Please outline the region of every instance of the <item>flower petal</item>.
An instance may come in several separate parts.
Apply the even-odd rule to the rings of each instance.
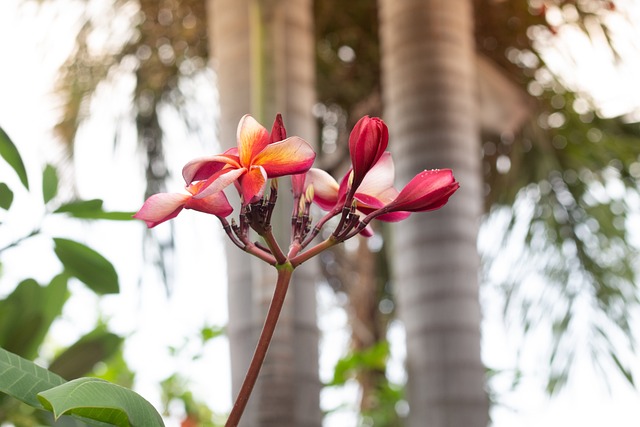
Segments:
[[[254,157],[252,165],[258,165],[263,167],[269,178],[273,178],[288,175],[303,173],[307,171],[312,165],[316,155],[311,145],[300,137],[294,136],[281,141],[270,144]]]
[[[233,148],[220,155],[201,157],[190,161],[183,167],[182,174],[185,181],[188,185],[195,181],[208,179],[212,175],[219,171],[227,165],[228,165],[234,168],[241,168],[238,156],[236,155],[237,149]]]
[[[216,173],[206,180],[202,185],[198,186],[198,192],[194,194],[194,198],[201,199],[221,191],[229,185],[239,179],[244,174],[247,172],[247,168],[234,169],[228,168],[230,169],[224,169]]]
[[[368,238],[373,236],[375,234],[370,224],[368,224],[361,232],[360,230],[360,235],[361,235]]]
[[[200,199],[192,198],[188,199],[185,205],[185,208],[195,210],[206,213],[215,215],[219,217],[225,217],[229,215],[233,212],[233,208],[229,203],[224,193],[225,192],[216,192],[209,196]]]
[[[240,178],[241,191],[243,203],[252,203],[262,196],[266,185],[267,175],[265,171],[262,167],[258,166],[254,167],[243,176]]]
[[[411,212],[403,211],[394,211],[396,212],[392,212],[376,216],[376,220],[378,220],[388,222],[397,222],[403,220],[407,218],[411,215]]]
[[[177,216],[191,196],[177,193],[159,193],[149,197],[140,209],[133,217],[145,221],[148,227],[151,228],[161,223]]]
[[[332,209],[338,201],[338,195],[339,185],[333,177],[325,171],[317,168],[310,168],[306,175],[305,188],[309,186],[313,186],[314,198],[313,202],[315,203],[323,209],[328,211]]]
[[[354,197],[357,202],[357,208],[363,212],[368,214],[373,210],[379,209],[383,207],[387,204],[377,198],[373,196],[357,192]]]
[[[269,132],[250,115],[244,115],[239,123],[237,131],[237,142],[239,159],[242,166],[247,167],[251,165],[253,160],[270,142]]]
[[[400,192],[398,196],[386,207],[388,212],[397,211],[406,211],[413,212],[433,210],[442,207],[448,200],[451,195],[459,188],[459,184],[455,179],[450,169],[445,169],[441,170],[425,170],[414,177]]]
[[[388,204],[398,195],[398,191],[393,187],[395,176],[394,164],[390,152],[385,152],[374,166],[368,171],[357,190],[357,193],[376,197],[378,199],[382,200],[384,204]]]

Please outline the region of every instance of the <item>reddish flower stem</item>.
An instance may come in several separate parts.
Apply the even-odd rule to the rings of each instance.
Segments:
[[[262,366],[281,311],[294,268],[291,263],[287,262],[288,263],[276,265],[278,272],[276,285],[268,313],[248,370],[229,417],[226,422],[224,427],[236,427],[238,424],[250,397]]]
[[[285,255],[276,240],[270,227],[261,235],[263,236],[267,245],[271,251],[274,257],[278,264],[284,264],[287,259]]]
[[[331,235],[327,239],[320,243],[312,247],[304,252],[300,253],[293,257],[290,261],[293,267],[295,268],[304,262],[317,255],[323,251],[327,249],[340,242],[340,241],[335,238],[335,236]]]

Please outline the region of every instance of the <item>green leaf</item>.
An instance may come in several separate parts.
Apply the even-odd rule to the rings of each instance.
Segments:
[[[75,415],[123,427],[157,427],[164,426],[161,416],[149,402],[133,391],[109,382],[95,378],[81,378],[63,384],[59,386],[39,393],[38,397],[42,405],[53,412],[56,419],[62,415]]]
[[[37,396],[38,393],[58,386],[66,382],[59,376],[43,368],[28,360],[22,358],[0,347],[0,392],[5,393],[31,406],[38,408],[42,408]]]
[[[79,340],[55,358],[49,366],[49,370],[69,380],[85,376],[92,371],[95,365],[99,362],[107,360],[119,351],[123,338],[106,330],[102,325],[80,338]]]
[[[14,170],[22,183],[27,190],[29,189],[27,173],[24,164],[17,148],[5,131],[0,126],[0,155]]]
[[[67,286],[67,276],[59,275],[52,279],[49,285],[45,287],[41,286],[33,279],[27,279],[18,284],[14,291],[0,302],[0,346],[14,353],[27,358],[35,358],[39,348],[55,318],[61,314],[63,306],[68,297]]]
[[[54,250],[57,256],[64,266],[66,272],[82,281],[92,290],[99,295],[119,292],[119,285],[117,273],[115,269],[111,263],[99,253],[85,245],[78,242],[62,238],[53,238],[55,245]]]
[[[210,340],[218,337],[224,335],[226,331],[225,327],[217,326],[207,326],[202,328],[201,333],[202,342],[205,343]]]
[[[334,376],[330,383],[327,384],[330,386],[343,385],[349,379],[355,377],[359,371],[368,370],[376,370],[384,372],[385,366],[390,353],[389,343],[386,341],[379,341],[370,347],[360,350],[356,350],[352,351],[342,358],[338,360],[334,369]]]
[[[64,204],[54,211],[54,213],[68,213],[73,216],[82,215],[86,215],[90,213],[102,210],[103,202],[101,199],[92,199],[90,200],[75,200]]]
[[[76,200],[62,205],[53,212],[56,213],[66,213],[73,217],[83,219],[96,219],[119,220],[132,220],[135,212],[128,212],[116,211],[110,212],[102,210],[103,202],[101,199],[94,199],[90,200]]]
[[[10,188],[4,183],[0,183],[0,208],[7,210],[9,209],[13,201],[14,195]]]
[[[609,353],[617,367],[631,385],[634,386],[635,384],[634,378],[632,373],[631,370],[625,367],[620,360],[613,351]]]
[[[55,197],[58,191],[58,183],[59,183],[57,171],[55,167],[47,163],[43,172],[43,180],[42,184],[43,198],[45,204],[47,203]]]

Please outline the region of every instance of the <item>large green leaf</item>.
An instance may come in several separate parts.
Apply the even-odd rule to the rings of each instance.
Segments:
[[[38,399],[37,394],[41,392],[63,384],[66,381],[61,377],[34,363],[20,357],[0,347],[0,392],[7,394],[31,406],[38,408],[42,408],[40,401]]]
[[[62,415],[75,415],[123,427],[157,427],[164,426],[161,416],[149,402],[139,395],[131,390],[97,378],[81,378],[63,384],[57,387],[39,393],[38,397],[42,405],[47,409],[53,412],[56,419]]]
[[[24,164],[17,148],[5,131],[0,126],[0,155],[15,171],[25,188],[29,189],[27,173]]]
[[[49,164],[47,164],[43,172],[43,180],[42,184],[43,198],[45,204],[55,197],[58,191],[58,183],[59,183],[57,171],[55,167]]]
[[[10,188],[4,183],[0,183],[0,208],[7,210],[11,207],[13,200],[14,195]]]
[[[115,211],[111,212],[103,210],[103,201],[100,199],[93,199],[89,200],[75,200],[62,205],[53,212],[56,213],[65,213],[75,218],[88,219],[128,220],[132,220],[132,217],[135,212],[127,212]]]
[[[78,242],[62,238],[53,238],[55,245],[54,250],[57,256],[64,266],[66,272],[74,276],[83,282],[91,289],[98,294],[119,293],[119,285],[117,272],[111,263],[99,253],[85,245]]]
[[[30,361],[12,353],[0,347],[0,394],[5,394],[25,403],[31,407],[44,410],[37,396],[40,392],[56,387],[65,383],[64,379],[48,370]],[[56,421],[52,418],[48,424],[60,427],[84,427],[88,425],[106,427],[110,425],[93,420],[79,417],[73,418],[66,416]],[[42,412],[43,419],[48,419],[47,414],[53,417],[50,413]]]
[[[58,275],[52,279],[49,285],[45,287],[41,286],[33,279],[27,279],[18,284],[14,291],[4,299],[0,301],[0,346],[14,353],[30,359],[35,358],[39,348],[55,318],[60,315],[62,308],[68,297],[67,286],[67,279],[65,275]]]
[[[100,325],[95,329],[82,337],[75,343],[55,358],[49,366],[49,369],[68,380],[75,379],[86,375],[92,371],[96,363],[107,360],[115,354],[121,346],[123,338],[106,330],[104,326]]]

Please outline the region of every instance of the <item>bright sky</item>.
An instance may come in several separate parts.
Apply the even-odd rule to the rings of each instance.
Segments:
[[[72,342],[94,325],[98,314],[108,319],[112,331],[129,336],[125,356],[138,375],[136,390],[156,405],[160,403],[156,383],[179,370],[192,381],[192,390],[218,412],[230,409],[228,347],[225,339],[216,339],[206,345],[203,358],[195,362],[189,360],[197,351],[197,332],[204,325],[225,325],[227,317],[224,262],[219,225],[203,215],[187,210],[174,222],[177,250],[173,274],[176,280],[171,298],[167,298],[159,278],[151,266],[144,267],[140,242],[144,229],[141,223],[114,223],[91,227],[68,221],[48,221],[44,229],[47,235],[73,237],[92,246],[112,260],[121,275],[122,294],[106,297],[100,302],[78,282],[73,285],[74,296],[66,308],[63,318],[55,325],[49,351]],[[0,72],[0,124],[18,144],[36,190],[41,166],[57,157],[51,130],[56,118],[55,101],[50,95],[56,70],[72,47],[77,16],[73,1],[61,0],[39,12],[31,5],[18,12],[17,0],[0,1],[0,35],[4,60]],[[529,378],[517,392],[506,392],[500,397],[504,405],[492,409],[494,427],[567,427],[636,426],[640,419],[640,398],[627,384],[614,380],[610,396],[601,379],[584,363],[578,364],[578,373],[565,391],[552,400],[545,397],[543,379],[536,380],[536,357],[530,357]],[[134,210],[140,205],[143,190],[133,137],[113,150],[110,120],[117,110],[119,92],[114,90],[93,108],[92,118],[79,133],[77,170],[78,190],[84,198],[103,198],[109,210]],[[32,276],[45,282],[60,269],[45,239],[34,239],[27,247],[28,253],[43,252],[42,258],[25,257],[26,250],[3,253],[4,268],[0,283],[0,296],[8,293],[19,279]],[[484,358],[490,367],[509,369],[515,365],[515,342],[502,328],[497,306],[490,304],[495,297],[489,289],[485,293]],[[321,290],[319,312],[326,315],[320,323],[326,342],[347,343],[346,318],[333,294]],[[168,185],[179,190],[178,171],[187,160],[215,149],[213,142],[195,143],[168,147],[174,181]],[[19,193],[15,202],[32,206],[33,217],[22,217],[11,230],[12,236],[0,235],[0,246],[36,227],[42,212],[37,201]],[[341,356],[344,347],[322,345],[321,374],[326,381],[336,359]],[[325,409],[353,400],[353,387],[322,395]],[[325,426],[340,427],[354,423],[353,414],[348,410],[327,418]],[[400,365],[404,349],[401,344],[394,346],[393,373],[398,379],[403,377]],[[190,138],[180,126],[169,129],[170,142]],[[591,72],[597,80],[611,81],[607,69],[598,74],[591,63]],[[16,181],[7,167],[0,165],[2,180],[12,183]],[[170,357],[168,346],[187,348],[178,358]],[[402,327],[395,326],[392,333],[394,342],[402,343]],[[497,382],[497,390],[508,390],[508,385]],[[168,420],[168,427],[177,425],[176,420]],[[217,283],[211,284],[212,270]],[[204,105],[215,113],[215,106]]]

